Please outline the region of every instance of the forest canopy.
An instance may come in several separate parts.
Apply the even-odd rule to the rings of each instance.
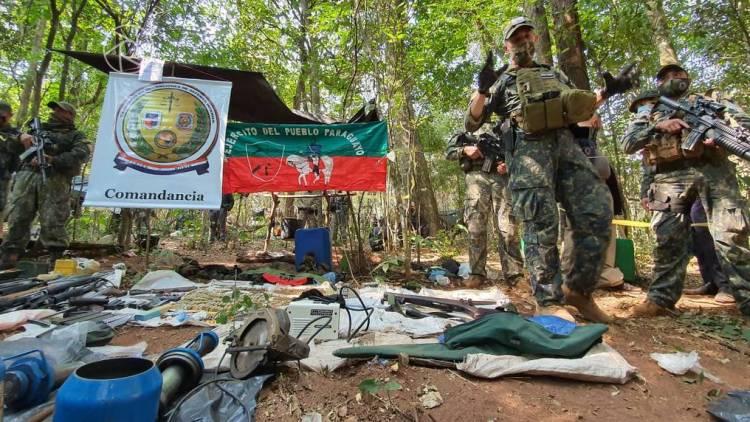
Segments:
[[[437,231],[439,210],[461,207],[463,195],[459,169],[443,155],[448,138],[463,126],[462,117],[486,52],[492,51],[500,62],[505,62],[500,33],[507,20],[523,13],[535,21],[542,39],[536,60],[556,64],[578,85],[601,86],[601,71],[615,72],[632,61],[642,70],[642,87],[653,87],[653,76],[664,61],[677,60],[690,71],[695,92],[715,87],[744,107],[750,107],[750,9],[746,0],[583,0],[446,0],[424,1],[388,0],[238,0],[230,2],[215,0],[23,0],[0,3],[0,99],[13,104],[17,124],[46,111],[43,105],[52,100],[67,100],[79,108],[78,126],[93,140],[107,76],[51,49],[118,54],[262,72],[289,107],[344,121],[370,100],[375,100],[390,128],[390,146],[397,158],[391,168],[388,201],[404,210],[403,201],[415,202],[433,234]],[[612,99],[603,110],[605,128],[599,136],[600,147],[618,171],[628,199],[637,202],[639,171],[637,158],[625,156],[615,146],[627,123],[629,96]],[[745,190],[748,184],[746,173],[740,180]]]

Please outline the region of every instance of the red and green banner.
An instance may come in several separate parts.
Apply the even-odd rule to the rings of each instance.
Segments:
[[[280,192],[291,192],[321,190],[362,191],[384,191],[386,186],[387,162],[387,130],[385,122],[315,125],[293,125],[228,123],[226,133],[223,193]]]

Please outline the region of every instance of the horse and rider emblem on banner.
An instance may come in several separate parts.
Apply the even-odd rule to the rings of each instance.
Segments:
[[[163,82],[148,85],[134,91],[122,102],[116,116],[115,138],[119,152],[115,158],[115,168],[124,171],[127,167],[149,174],[171,174],[195,171],[200,175],[208,172],[208,156],[217,143],[219,128],[216,108],[205,94],[191,85],[175,82]]]
[[[313,144],[308,146],[307,154],[303,155],[289,155],[286,159],[286,164],[296,169],[299,174],[297,183],[301,186],[308,186],[308,176],[312,174],[313,179],[312,184],[317,183],[323,177],[324,186],[330,184],[331,178],[333,172],[334,162],[333,158],[329,156],[321,154],[322,148],[320,145]]]

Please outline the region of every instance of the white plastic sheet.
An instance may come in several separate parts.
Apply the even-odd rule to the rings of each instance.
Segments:
[[[142,357],[147,347],[147,342],[141,340],[141,342],[128,346],[117,346],[109,345],[97,347],[89,347],[88,349],[92,352],[108,359],[112,358],[135,357]]]
[[[667,353],[651,353],[650,357],[656,361],[661,368],[675,375],[684,375],[689,372],[697,374],[702,374],[707,378],[712,381],[719,383],[721,382],[718,378],[705,371],[699,362],[700,358],[696,351],[692,351],[688,353],[683,352]]]
[[[459,322],[437,317],[431,317],[419,319],[409,318],[398,313],[385,311],[389,305],[381,301],[387,292],[394,293],[435,297],[449,299],[471,299],[477,301],[493,301],[494,305],[486,305],[490,308],[506,305],[509,301],[508,297],[496,287],[484,290],[436,290],[423,288],[417,293],[401,288],[377,287],[368,287],[358,290],[359,294],[366,307],[374,308],[368,331],[391,332],[403,333],[418,338],[439,335],[450,326],[458,324]],[[349,328],[349,321],[346,312],[340,312],[339,335],[346,338]],[[352,317],[352,326],[355,330],[366,317],[365,312],[351,311]],[[350,298],[345,302],[352,308],[357,309],[362,307],[358,299]],[[362,329],[366,328],[366,323]]]
[[[130,289],[133,291],[183,291],[195,289],[199,285],[187,279],[174,271],[168,270],[157,270],[148,273],[137,283]]]
[[[433,338],[425,339],[414,339],[407,335],[396,333],[371,332],[353,339],[351,343],[347,343],[344,339],[334,340],[318,343],[312,342],[310,345],[310,352],[308,358],[301,360],[300,363],[303,368],[317,372],[334,371],[348,364],[349,359],[337,357],[333,355],[334,351],[341,348],[350,347],[355,345],[362,346],[384,344],[404,344],[433,343],[437,340]],[[296,365],[296,361],[289,364]]]

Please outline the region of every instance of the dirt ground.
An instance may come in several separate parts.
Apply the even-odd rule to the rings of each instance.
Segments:
[[[604,291],[597,293],[597,300],[602,307],[619,318],[605,336],[605,341],[620,352],[639,372],[638,378],[624,385],[608,385],[540,377],[510,377],[490,381],[465,376],[454,370],[395,365],[395,361],[362,361],[330,374],[319,374],[291,369],[284,370],[261,391],[256,414],[257,421],[299,421],[306,413],[317,412],[328,421],[515,421],[592,421],[711,420],[706,411],[707,404],[727,391],[750,388],[750,340],[744,340],[731,329],[748,329],[748,320],[742,318],[733,306],[719,306],[709,298],[684,299],[677,305],[683,316],[648,319],[628,319],[630,307],[643,300],[645,294],[639,289],[625,291]],[[174,329],[148,329],[128,327],[119,333],[112,344],[126,345],[145,340],[149,342],[148,353],[156,353],[190,340],[200,329],[194,327]],[[654,352],[694,351],[698,352],[704,369],[721,380],[719,384],[702,377],[672,375],[661,369],[648,355]],[[366,379],[395,381],[401,387],[395,391],[363,396],[357,386]],[[523,314],[533,311],[527,286],[505,290]],[[427,386],[435,387],[445,401],[439,406],[429,410],[422,408],[419,399],[420,392]],[[202,262],[233,262],[234,253],[216,249],[191,256]],[[698,283],[697,269],[691,264],[688,285]],[[138,268],[139,257],[124,259]]]

